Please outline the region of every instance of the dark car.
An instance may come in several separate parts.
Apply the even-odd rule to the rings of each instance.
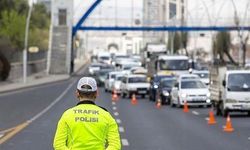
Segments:
[[[152,101],[156,101],[157,96],[156,93],[160,83],[161,79],[166,78],[171,78],[174,76],[159,75],[154,75],[150,82],[149,95],[149,100]]]
[[[157,90],[157,94],[159,97],[163,105],[164,104],[170,104],[171,96],[171,92],[172,88],[176,82],[176,78],[174,77],[170,78],[165,78],[160,81],[159,88]]]
[[[108,69],[103,69],[97,72],[94,76],[94,78],[95,78],[98,85],[99,86],[104,86],[105,81],[108,75],[108,73],[113,71],[115,70],[110,68]]]

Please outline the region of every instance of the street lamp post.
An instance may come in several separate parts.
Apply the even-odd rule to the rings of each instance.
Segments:
[[[30,20],[33,7],[33,0],[30,0],[29,3],[29,8],[28,15],[26,21],[25,36],[24,46],[23,55],[23,83],[26,83],[27,81],[27,62],[28,46],[28,39]]]

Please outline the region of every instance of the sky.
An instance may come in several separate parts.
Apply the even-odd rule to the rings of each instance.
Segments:
[[[233,23],[234,19],[234,13],[235,15],[234,7],[232,1],[235,3],[235,7],[237,8],[237,12],[238,16],[240,16],[242,24],[246,24],[250,22],[250,0],[187,0],[188,4],[188,20],[189,24],[193,24],[198,25],[207,24],[220,25]],[[130,21],[133,15],[134,19],[138,18],[142,18],[143,12],[143,0],[103,0],[99,6],[94,10],[90,17],[93,21],[88,21],[92,24],[98,21],[100,25],[102,20],[110,20],[111,24],[116,22],[113,20],[117,19],[119,22],[119,19]],[[95,0],[74,0],[75,20],[76,22],[80,18],[83,13],[87,10]],[[247,7],[249,8],[247,12],[245,11]],[[117,4],[117,9],[114,8]]]

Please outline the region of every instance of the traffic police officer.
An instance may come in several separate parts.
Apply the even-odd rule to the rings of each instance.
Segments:
[[[94,104],[97,94],[97,85],[95,79],[88,77],[84,77],[79,80],[77,87],[76,95],[80,102],[75,107],[71,108],[64,112],[61,118],[58,123],[53,145],[55,150],[104,150],[106,147],[106,150],[120,150],[121,148],[120,136],[118,130],[118,125],[110,114],[107,110]]]

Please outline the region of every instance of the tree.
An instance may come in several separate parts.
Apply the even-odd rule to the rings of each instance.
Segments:
[[[216,36],[216,40],[213,41],[213,48],[214,56],[220,55],[219,56],[221,61],[224,62],[225,62],[224,58],[224,54],[228,57],[229,61],[235,65],[237,65],[236,61],[233,58],[230,53],[231,43],[231,37],[229,32],[224,31],[222,32],[218,32]]]
[[[2,19],[2,21],[0,31],[0,35],[6,37],[10,40],[14,47],[21,49],[23,48],[24,39],[25,31],[25,18],[27,18],[23,15],[18,14],[15,10],[10,10],[12,11],[3,11],[1,15]]]

